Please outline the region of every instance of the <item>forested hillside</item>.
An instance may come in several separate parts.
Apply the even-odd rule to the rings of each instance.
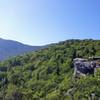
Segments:
[[[100,56],[100,40],[66,40],[68,41],[61,42],[57,44],[50,45],[49,47],[36,52],[29,53],[22,56],[18,56],[14,58],[12,58],[0,63],[0,90],[0,100],[88,100],[92,95],[96,95],[94,96],[95,100],[99,100],[100,98],[100,71],[99,67],[98,69],[95,76],[91,75],[87,75],[86,77],[81,76],[76,78],[73,77],[73,64],[72,62],[74,58],[78,57],[87,58],[93,56]]]

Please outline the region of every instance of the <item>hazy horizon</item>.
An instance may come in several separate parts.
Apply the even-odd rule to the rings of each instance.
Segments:
[[[8,0],[3,0],[1,1],[0,2],[0,37],[5,39],[14,40],[25,44],[34,45],[43,45],[52,43],[56,43],[60,41],[63,41],[69,39],[100,39],[100,5],[99,7],[100,1],[98,0],[93,1],[89,0],[85,0],[83,1],[78,0],[72,1],[74,0],[62,0],[64,1],[58,0]]]
[[[34,45],[26,43],[12,39],[1,38],[0,36],[0,39],[7,40],[8,40],[21,43],[25,45],[34,46],[43,46],[53,44],[57,43],[68,40],[73,40],[71,39],[61,40],[56,42],[52,42],[47,44],[39,45]],[[90,40],[90,39],[95,40],[100,40],[100,39],[87,38],[83,38],[85,39],[78,39],[79,40],[83,40],[87,39]],[[78,38],[74,38],[74,40],[78,40],[76,39]]]

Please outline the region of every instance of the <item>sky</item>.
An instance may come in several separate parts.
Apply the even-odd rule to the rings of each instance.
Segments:
[[[66,40],[69,39],[100,39],[100,0],[0,0],[0,38],[15,40],[21,42],[25,44],[36,45],[43,45],[51,43],[53,43]]]

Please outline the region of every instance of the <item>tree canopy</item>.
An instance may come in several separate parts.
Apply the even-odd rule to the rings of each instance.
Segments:
[[[79,100],[88,100],[88,98],[92,98],[91,96],[94,92],[95,96],[95,100],[97,100],[100,96],[100,69],[98,68],[95,76],[91,75],[88,75],[85,77],[80,76],[79,78],[73,78],[73,67],[72,63],[73,59],[77,57],[88,58],[94,56],[100,56],[100,40],[93,40],[89,39],[91,40],[69,40],[61,42],[57,44],[53,44],[44,49],[34,52],[28,53],[22,56],[20,56],[14,57],[3,62],[0,62],[0,100],[72,100],[70,99]],[[1,70],[3,68],[6,70]]]

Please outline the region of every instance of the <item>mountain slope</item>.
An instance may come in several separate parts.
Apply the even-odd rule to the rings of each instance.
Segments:
[[[15,41],[2,39],[0,37],[0,60],[4,60],[8,58],[9,57],[10,57],[22,54],[32,51],[35,51],[40,49],[42,47],[37,46],[33,46],[25,45],[21,43]]]
[[[0,99],[3,100],[87,100],[91,99],[94,95],[95,100],[99,100],[100,98],[100,69],[98,69],[94,77],[91,73],[91,75],[88,75],[85,77],[80,76],[75,78],[73,76],[73,67],[72,60],[77,57],[87,58],[93,56],[100,56],[100,40],[66,40],[68,41],[61,42],[57,44],[55,44],[47,48],[41,50],[37,52],[30,53],[23,56],[18,56],[10,59],[6,61],[0,63],[0,72],[1,70],[0,77]]]

